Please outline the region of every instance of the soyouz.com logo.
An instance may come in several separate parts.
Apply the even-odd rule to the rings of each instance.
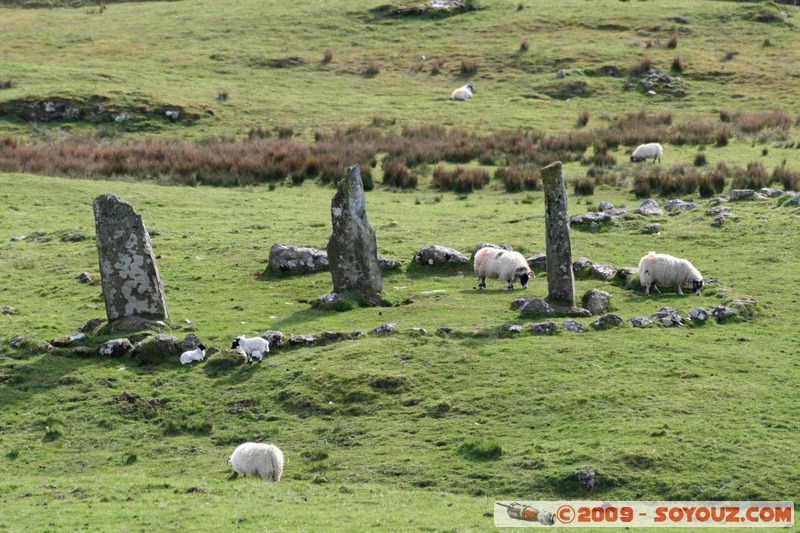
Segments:
[[[600,502],[596,501],[496,501],[494,507],[494,526],[499,527],[698,527],[791,527],[794,523],[794,503],[781,501],[738,501],[734,502],[714,501],[709,502],[647,501]]]

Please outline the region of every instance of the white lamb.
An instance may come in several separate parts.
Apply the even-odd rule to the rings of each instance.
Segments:
[[[640,162],[645,161],[649,158],[653,157],[653,164],[657,159],[660,164],[662,158],[663,150],[659,143],[650,143],[648,144],[642,144],[635,149],[630,158],[631,162]]]
[[[238,336],[233,342],[230,349],[238,349],[244,353],[248,363],[251,364],[254,358],[255,358],[262,362],[264,354],[269,352],[269,345],[267,340],[261,337],[247,338],[244,336]]]
[[[650,297],[650,290],[651,286],[660,294],[657,284],[669,287],[676,286],[678,295],[682,295],[682,287],[691,287],[695,294],[699,296],[703,285],[703,278],[699,271],[687,260],[678,258],[665,254],[657,254],[652,251],[640,259],[639,268],[639,277],[641,285],[645,288],[646,295]]]
[[[451,97],[452,100],[467,100],[471,98],[474,92],[476,92],[475,88],[470,84],[464,86],[457,89],[452,92]]]
[[[204,344],[200,343],[195,350],[187,351],[183,352],[180,357],[180,362],[185,365],[194,362],[201,362],[204,360],[206,348]]]
[[[276,446],[272,444],[267,444],[248,442],[238,446],[228,460],[228,464],[231,465],[236,475],[240,475],[244,478],[251,476],[275,482],[279,481],[283,471],[284,459],[282,451]]]
[[[508,282],[508,289],[514,289],[514,281],[518,280],[523,289],[527,288],[529,279],[534,276],[526,260],[520,253],[497,248],[485,247],[477,251],[474,258],[474,270],[478,278],[479,283],[478,287],[482,289],[486,287],[486,277]]]

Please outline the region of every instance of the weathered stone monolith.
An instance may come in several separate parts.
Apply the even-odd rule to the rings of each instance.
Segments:
[[[332,200],[331,209],[333,231],[327,246],[327,250],[333,284],[333,292],[357,292],[368,302],[376,304],[380,301],[379,293],[382,289],[382,274],[377,255],[376,233],[367,218],[365,195],[359,166],[348,167],[348,176],[337,183],[337,191]]]
[[[542,169],[541,176],[544,191],[545,205],[546,245],[548,294],[550,299],[573,307],[575,306],[575,286],[572,266],[570,232],[569,219],[567,205],[567,194],[560,160]]]
[[[105,301],[107,317],[109,322],[128,317],[139,317],[154,320],[165,320],[168,316],[166,307],[164,290],[152,248],[149,234],[140,215],[136,213],[128,202],[112,195],[100,195],[93,201],[102,289]]]

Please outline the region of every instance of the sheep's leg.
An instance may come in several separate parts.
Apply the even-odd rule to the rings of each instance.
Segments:
[[[645,293],[646,297],[649,297],[650,295],[650,285],[649,285],[645,287]]]
[[[652,283],[652,288],[659,294],[661,294],[661,292],[658,288],[655,283],[653,285]]]
[[[508,283],[508,289],[510,290],[514,290],[514,288],[513,281],[512,281]]]
[[[478,278],[479,283],[478,287],[479,289],[483,289],[486,287],[486,283],[485,282],[486,278],[484,277],[479,276],[479,280]]]
[[[679,286],[677,288],[677,294],[682,296],[683,295],[682,290],[682,289],[679,284]]]

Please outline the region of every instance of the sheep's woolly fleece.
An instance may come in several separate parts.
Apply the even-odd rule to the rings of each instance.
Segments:
[[[649,158],[653,158],[653,164],[657,159],[660,164],[663,153],[662,146],[658,143],[650,143],[638,146],[631,155],[631,162],[636,162],[645,161]]]
[[[519,281],[523,288],[527,288],[528,280],[534,276],[526,260],[520,253],[497,248],[485,247],[476,252],[474,260],[474,270],[478,278],[479,288],[486,288],[486,278],[495,279],[508,282],[508,289],[514,289],[514,281]]]
[[[268,444],[247,442],[238,446],[228,460],[228,464],[232,466],[235,473],[243,477],[252,476],[258,478],[275,482],[279,481],[283,473],[284,459],[283,453],[276,445]]]
[[[651,285],[660,294],[657,284],[667,287],[676,287],[678,294],[682,294],[682,287],[691,287],[695,294],[699,295],[703,285],[703,278],[699,271],[686,259],[682,259],[666,254],[658,254],[654,252],[650,252],[641,259],[639,265],[639,277],[641,285],[645,288],[645,293],[649,297]]]

